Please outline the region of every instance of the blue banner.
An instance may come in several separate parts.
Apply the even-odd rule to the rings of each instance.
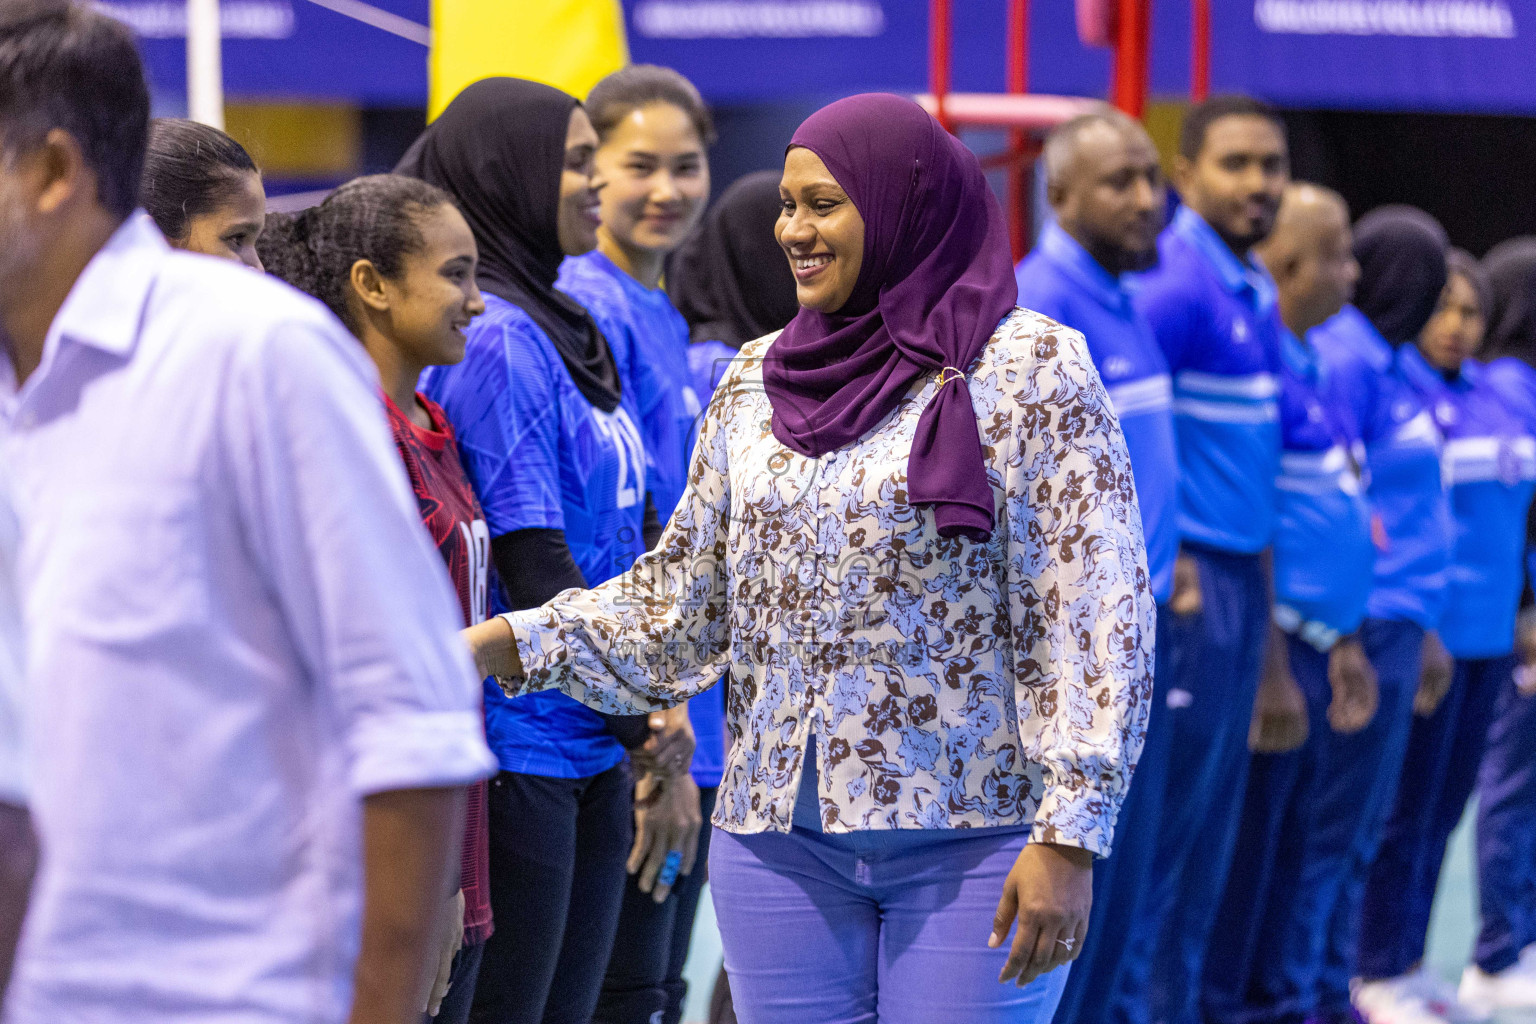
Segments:
[[[1213,87],[1245,91],[1284,105],[1306,107],[1536,114],[1536,0],[1218,0],[1213,9]]]
[[[324,6],[311,0],[222,0],[221,19],[224,31],[223,64],[226,93],[230,99],[254,98],[342,101],[374,106],[426,106],[429,0],[325,0]],[[186,95],[186,5],[184,0],[111,0],[99,6],[128,23],[139,35],[153,90],[162,98]]]
[[[1213,0],[1213,89],[1253,94],[1287,106],[1536,114],[1536,0]],[[925,92],[928,78],[928,0],[623,0],[633,59],[674,66],[694,80],[710,101],[720,104],[823,98],[870,90]],[[335,99],[371,105],[425,104],[427,0],[224,0],[226,92],[233,98]],[[1083,46],[1077,38],[1072,2],[1052,0],[1031,5],[1029,85],[1034,92],[1103,96],[1109,87],[1109,51]],[[1005,0],[959,0],[955,5],[954,89],[999,92],[1004,86]],[[172,96],[184,92],[185,4],[179,0],[113,0],[103,5],[140,30],[156,90]],[[1172,98],[1188,94],[1189,64],[1189,0],[1153,0],[1152,93]]]

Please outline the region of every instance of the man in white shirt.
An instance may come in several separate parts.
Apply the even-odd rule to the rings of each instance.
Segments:
[[[386,427],[373,371],[358,343],[314,301],[232,263],[171,251],[146,215],[133,210],[147,127],[148,96],[132,39],[118,22],[64,0],[5,0],[0,10],[0,269],[0,442],[9,461],[22,529],[20,574],[27,624],[32,807],[44,853],[7,1010],[13,1024],[342,1024],[406,1024],[420,1019],[433,926],[457,879],[463,785],[491,774],[472,666],[457,633],[461,617],[444,568],[426,535]]]

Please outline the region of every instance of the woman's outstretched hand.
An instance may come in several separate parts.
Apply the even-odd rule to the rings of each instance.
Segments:
[[[989,946],[996,949],[1006,941],[1009,930],[1018,922],[1011,953],[999,977],[1000,982],[1014,981],[1021,988],[1051,970],[1077,959],[1085,939],[1092,902],[1092,853],[1078,848],[1058,845],[1030,843],[1022,850],[1007,878],[994,920]]]
[[[476,669],[481,677],[521,678],[525,674],[511,628],[505,619],[498,615],[461,631],[461,635],[467,644],[475,662]]]

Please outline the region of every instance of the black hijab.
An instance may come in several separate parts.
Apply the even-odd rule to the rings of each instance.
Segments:
[[[716,340],[737,347],[784,327],[798,312],[795,281],[785,253],[774,237],[774,226],[781,209],[778,170],[752,173],[734,182],[710,209],[699,229],[678,249],[668,273],[670,297],[689,324],[692,342]]]
[[[1482,265],[1488,275],[1492,297],[1487,319],[1489,325],[1486,348],[1489,357],[1514,356],[1536,366],[1536,236],[1523,236],[1504,241],[1488,252]]]
[[[1403,204],[1379,207],[1362,217],[1355,226],[1353,251],[1361,270],[1353,302],[1388,342],[1398,345],[1415,340],[1433,314],[1447,280],[1448,238],[1442,226],[1426,212]]]
[[[1491,324],[1495,299],[1490,276],[1484,267],[1469,252],[1453,246],[1447,253],[1448,276],[1461,276],[1469,283],[1473,290],[1481,314],[1486,324]],[[1485,344],[1487,336],[1485,329]]]
[[[472,84],[459,94],[411,147],[395,170],[441,187],[455,198],[475,236],[480,258],[477,279],[481,288],[521,308],[550,338],[582,394],[596,407],[610,413],[620,402],[620,380],[611,350],[593,319],[582,306],[554,286],[564,255],[559,242],[558,217],[569,117],[579,102],[564,92],[539,83],[511,78],[488,78]]]

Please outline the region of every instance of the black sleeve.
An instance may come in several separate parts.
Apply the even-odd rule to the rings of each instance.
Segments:
[[[573,557],[562,530],[533,528],[515,531],[492,538],[492,552],[495,569],[502,583],[509,608],[515,611],[538,607],[566,589],[585,588],[587,584]],[[642,745],[650,736],[647,715],[613,715],[597,712],[603,718],[608,729],[627,749]]]
[[[665,525],[659,519],[659,515],[652,494],[647,492],[645,502],[642,530],[642,536],[647,551],[653,550],[659,542]]]

